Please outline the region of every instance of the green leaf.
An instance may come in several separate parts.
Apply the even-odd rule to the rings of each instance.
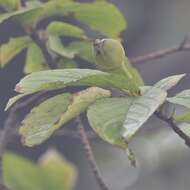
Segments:
[[[185,90],[181,92],[176,95],[175,97],[167,98],[167,101],[172,102],[170,103],[181,105],[187,108],[190,108],[190,90]]]
[[[49,36],[48,45],[50,49],[51,50],[61,56],[69,59],[73,59],[76,55],[77,56],[91,63],[94,63],[95,61],[93,54],[93,50],[92,43],[87,41],[81,41],[71,42],[68,46],[64,46],[61,41],[61,39],[57,36]]]
[[[13,10],[17,10],[21,5],[20,0],[0,0],[0,6],[1,6],[9,11]]]
[[[59,127],[71,119],[75,117],[86,110],[89,106],[90,105],[96,101],[96,100],[104,97],[108,97],[111,96],[111,92],[107,90],[96,87],[92,87],[85,90],[79,92],[73,95],[73,99],[71,104],[69,105],[67,110],[61,117],[57,125]]]
[[[126,116],[123,127],[124,129],[122,134],[128,143],[137,132],[141,127],[149,118],[158,108],[159,106],[163,104],[166,98],[167,94],[166,92],[160,89],[155,87],[151,87],[141,96],[135,98],[130,105],[130,106],[126,114]]]
[[[128,156],[128,158],[132,166],[136,166],[136,160],[134,154],[130,148],[129,149],[128,145],[125,140],[122,136],[123,124],[125,117],[130,105],[133,100],[133,98],[125,97],[127,98],[105,98],[98,100],[93,104],[90,106],[87,112],[88,122],[89,120],[90,125],[93,129],[98,135],[100,137],[105,141],[111,144],[119,147],[125,150]]]
[[[6,153],[3,157],[3,173],[4,181],[8,188],[15,190],[54,190],[52,189],[59,190],[73,190],[76,180],[76,170],[74,166],[69,162],[63,158],[60,154],[55,151],[51,150],[46,153],[40,160],[39,164],[35,164],[30,161],[26,159],[11,153]]]
[[[48,46],[53,52],[66,58],[73,59],[76,53],[76,51],[69,50],[63,46],[63,45],[60,38],[58,36],[54,36],[52,35],[48,37]]]
[[[121,13],[113,4],[106,2],[96,2],[92,3],[83,3],[79,4],[79,3],[69,9],[73,12],[75,17],[80,21],[86,24],[92,28],[93,29],[99,31],[103,34],[110,37],[118,37],[122,31],[126,30],[126,22],[124,17]]]
[[[69,94],[62,94],[51,98],[45,101],[38,106],[32,109],[31,111],[22,122],[22,126],[20,128],[19,132],[22,136],[23,140],[23,143],[28,146],[31,146],[39,144],[51,136],[55,129],[54,125],[58,122],[62,114],[66,111],[72,100],[72,96]]]
[[[188,112],[175,116],[175,120],[180,123],[181,122],[190,123],[190,112]]]
[[[166,97],[166,92],[156,88],[152,88],[147,91],[144,95],[139,97],[123,98],[108,98],[100,100],[93,104],[88,110],[87,114],[89,122],[92,128],[97,132],[100,137],[111,144],[120,146],[122,148],[126,149],[128,143],[140,128],[146,121],[156,110],[164,101]]]
[[[110,143],[110,144],[118,146],[124,149],[128,148],[127,147],[127,142],[123,139],[122,135],[123,127],[123,123],[125,119],[126,114],[133,100],[133,98],[103,98],[105,99],[98,100],[91,106],[89,108],[87,112],[87,115],[90,125],[99,136],[104,140]]]
[[[181,75],[176,75],[170,76],[161,80],[154,85],[154,86],[163,90],[167,90],[166,91],[177,85],[182,78],[186,76],[186,74],[179,74]]]
[[[42,52],[40,48],[34,43],[31,43],[28,48],[26,58],[26,66],[25,64],[24,72],[28,74],[29,73],[30,73],[43,70],[48,70],[49,68],[46,62]]]
[[[68,0],[59,0],[55,1],[51,1],[46,3],[43,3],[43,8],[40,10],[35,10],[30,13],[20,16],[20,20],[23,24],[28,25],[30,25],[36,23],[42,19],[45,18],[58,15],[62,16],[66,16],[72,13],[75,18],[95,30],[100,32],[105,35],[111,37],[118,37],[122,31],[126,28],[126,22],[123,15],[120,12],[113,4],[106,2],[83,3],[72,2]]]
[[[130,79],[134,85],[135,86],[139,87],[140,86],[144,86],[144,82],[140,74],[136,68],[132,66],[130,62],[126,56],[125,63],[125,65],[127,70],[132,78],[133,79]]]
[[[3,66],[4,66],[13,58],[24,49],[27,48],[30,43],[31,43],[31,39],[28,37],[24,36],[24,37],[11,38],[8,43],[6,43],[0,46],[0,65]]]
[[[53,90],[63,88],[67,86],[81,86],[79,85],[96,86],[106,88],[113,88],[121,90],[127,93],[133,90],[133,86],[131,89],[131,85],[130,83],[125,77],[118,75],[110,74],[96,70],[82,69],[66,69],[62,70],[44,71],[33,73],[25,77],[16,85],[15,89],[17,92],[24,93],[24,94],[14,97],[10,99],[7,105],[6,110],[21,98],[30,94],[44,90]]]
[[[94,63],[95,61],[95,59],[93,53],[93,47],[92,42],[84,41],[76,41],[78,42],[73,42],[71,43],[66,47],[69,51],[74,52],[76,53],[74,54],[85,60],[91,63]]]
[[[38,9],[41,7],[36,7],[38,6],[34,7],[31,7],[23,8],[13,12],[8,13],[0,14],[0,24],[9,19],[19,17],[17,16],[24,15],[24,14]]]
[[[32,93],[44,90],[52,90],[59,89],[63,88],[67,86],[85,86],[83,85],[90,86],[94,86],[106,88],[115,88],[123,91],[127,93],[134,92],[136,92],[136,87],[133,86],[133,81],[130,81],[125,77],[123,75],[111,74],[97,70],[85,69],[68,69],[60,70],[62,69],[58,69],[56,70],[42,71],[33,73],[25,77],[16,85],[15,90],[20,93]]]
[[[101,76],[108,75],[107,73],[96,70],[84,69],[67,69],[61,70],[63,69],[59,69],[55,70],[52,70],[36,72],[26,76],[16,85],[16,91],[22,93],[30,93],[39,91],[44,90],[49,90],[63,88],[70,85],[74,84],[79,85],[84,85],[89,82],[88,81],[96,84],[96,83],[95,79],[100,77]],[[89,80],[92,79],[91,81]]]
[[[31,95],[29,94],[20,94],[18,95],[13,97],[9,99],[9,100],[5,108],[5,112],[6,111],[14,104],[19,100],[28,95]]]
[[[86,110],[88,106],[98,99],[104,97],[110,96],[110,92],[106,90],[94,87],[92,87],[87,89],[73,95],[64,95],[66,94],[56,96],[47,100],[32,110],[22,123],[22,125],[19,131],[23,138],[24,144],[28,146],[33,146],[41,143],[49,138],[54,132],[57,129],[70,120]]]
[[[85,36],[84,32],[81,28],[77,27],[77,26],[62,22],[56,21],[51,22],[48,26],[47,29],[46,29],[49,35],[62,36],[67,36],[79,38],[84,38]]]

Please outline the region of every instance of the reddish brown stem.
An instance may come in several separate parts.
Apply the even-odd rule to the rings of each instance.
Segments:
[[[134,64],[138,63],[147,62],[153,60],[159,59],[168,55],[175,54],[173,53],[184,51],[190,51],[190,44],[186,43],[187,39],[188,38],[184,38],[184,40],[180,43],[181,44],[170,48],[160,50],[140,56],[133,58],[130,59],[131,63],[135,63]]]
[[[76,118],[78,119],[76,119],[81,140],[83,146],[86,154],[87,159],[90,165],[96,179],[96,180],[98,183],[101,190],[109,190],[108,186],[107,186],[102,177],[96,162],[94,156],[93,152],[91,147],[86,133],[82,122],[80,118],[80,117],[80,116]]]

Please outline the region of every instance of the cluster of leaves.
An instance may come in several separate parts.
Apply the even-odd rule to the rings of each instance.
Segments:
[[[46,71],[55,73],[59,78],[63,73],[63,78],[60,82],[55,79],[55,83],[50,82],[45,84],[44,89],[52,90],[56,88],[61,88],[78,82],[89,85],[94,84],[96,80],[101,84],[109,86],[110,80],[112,76],[97,70],[84,70],[76,69],[78,66],[77,58],[93,66],[94,61],[91,36],[87,35],[86,31],[93,30],[95,36],[118,38],[120,34],[126,27],[126,22],[123,16],[117,8],[112,4],[102,0],[91,3],[82,3],[72,0],[49,0],[44,3],[39,0],[28,0],[24,1],[18,0],[0,0],[1,13],[0,14],[0,24],[14,20],[25,32],[24,36],[10,37],[8,41],[0,45],[0,66],[3,68],[15,58],[20,53],[25,49],[26,57],[24,69],[24,73],[26,74],[38,71],[47,70],[51,69],[46,56],[47,52],[49,54],[54,68],[66,70]],[[19,132],[23,134],[25,145],[31,146],[42,143],[45,140],[59,127],[80,113],[86,110],[88,106],[101,97],[106,97],[111,95],[109,91],[98,87],[94,87],[75,94],[67,93],[58,95],[49,99],[33,109],[23,122]],[[63,189],[68,190],[73,189],[76,176],[76,172],[70,164],[61,159],[57,153],[48,153],[38,167],[28,161],[13,154],[5,154],[3,161],[3,171],[5,183],[10,189],[18,190],[25,189]],[[22,97],[35,93],[35,89],[17,96],[8,102],[7,109]],[[32,137],[32,133],[40,130],[38,134]],[[31,129],[30,126],[35,119],[35,122]],[[44,21],[46,24],[42,26],[40,23]],[[69,36],[70,42],[65,43]],[[120,81],[123,79],[116,76]],[[45,132],[41,131],[44,126]],[[37,38],[34,38],[34,31]],[[73,70],[67,68],[75,68]],[[32,129],[34,125],[36,129]]]
[[[39,145],[52,136],[55,131],[66,123],[80,114],[86,112],[90,125],[97,134],[104,140],[125,150],[128,149],[129,142],[156,110],[162,110],[166,101],[172,104],[179,104],[190,108],[190,90],[186,90],[178,94],[174,97],[167,97],[167,91],[178,83],[185,75],[176,75],[163,79],[152,86],[145,86],[141,77],[137,70],[127,63],[126,66],[132,77],[130,81],[122,75],[105,72],[95,69],[82,69],[78,68],[77,58],[93,65],[95,61],[93,54],[91,37],[87,34],[89,29],[94,31],[93,37],[97,37],[119,38],[120,34],[126,27],[126,21],[118,9],[112,4],[104,0],[98,0],[92,3],[80,3],[73,0],[50,0],[45,3],[35,0],[30,0],[26,1],[24,7],[19,0],[0,1],[0,5],[6,10],[0,16],[0,24],[11,19],[17,21],[25,31],[25,36],[11,38],[7,43],[0,45],[0,63],[2,67],[8,63],[19,53],[23,50],[27,49],[25,66],[24,71],[26,74],[31,73],[22,79],[16,86],[15,90],[21,94],[9,100],[6,109],[7,110],[17,102],[22,100],[22,98],[43,91],[62,89],[69,86],[75,87],[82,86],[86,86],[86,89],[75,93],[61,93],[50,98],[41,103],[32,109],[22,122],[19,131],[23,139],[23,143],[27,146]],[[47,178],[46,173],[53,180],[48,181],[50,189],[64,189],[68,190],[73,187],[57,187],[52,185],[62,185],[54,175],[57,171],[58,176],[65,176],[59,173],[68,171],[60,166],[62,161],[58,158],[58,164],[56,168],[51,168],[47,161],[48,166],[47,169],[43,168],[43,161],[42,165],[36,166],[11,154],[5,155],[4,168],[5,181],[8,186],[15,190],[26,189],[49,189],[41,184],[42,178]],[[176,120],[181,128],[186,134],[190,133],[187,124],[180,125],[183,123],[190,123],[190,112],[180,116],[175,116]],[[54,64],[55,70],[50,70],[50,66],[44,51],[49,54]],[[33,32],[37,33],[38,39],[43,45],[44,50],[33,38]],[[39,23],[51,17],[51,19],[45,27],[41,28]],[[121,92],[122,96],[114,97],[112,93],[112,89]],[[20,174],[13,173],[10,166],[13,165],[19,167],[14,170],[20,172]],[[64,21],[71,17],[75,25]],[[38,177],[37,181],[31,181],[31,176]],[[68,44],[64,42],[69,36],[71,39]],[[28,184],[33,184],[32,188],[27,187]],[[132,153],[128,158],[133,159]],[[26,167],[25,171],[21,170]],[[137,91],[141,93],[133,93]],[[27,184],[23,183],[27,180]],[[28,172],[30,176],[26,174]]]
[[[35,93],[44,90],[64,88],[66,86],[91,85],[95,86],[86,89],[75,94],[64,93],[53,97],[45,101],[38,106],[32,109],[23,121],[20,129],[20,133],[23,137],[23,142],[28,146],[36,145],[41,143],[52,135],[54,131],[62,126],[70,119],[74,118],[82,112],[87,111],[87,116],[91,126],[101,138],[110,143],[118,146],[124,149],[128,149],[128,144],[132,138],[140,129],[152,114],[162,106],[166,101],[186,105],[183,99],[187,101],[189,93],[185,98],[183,94],[190,91],[189,90],[182,92],[174,97],[167,97],[167,91],[178,83],[185,75],[185,74],[171,76],[161,80],[152,86],[139,86],[141,93],[137,96],[126,95],[122,97],[113,97],[110,91],[103,88],[111,87],[123,92],[130,91],[128,86],[113,78],[110,80],[115,80],[114,87],[110,82],[108,85],[109,80],[105,80],[110,74],[96,70],[84,69],[66,69],[62,70],[44,71],[33,73],[23,78],[17,85],[16,89],[23,93],[21,96],[27,95],[31,93]],[[15,99],[11,99],[11,103],[13,103]]]
[[[26,62],[24,72],[29,73],[36,71],[49,69],[42,51],[40,48],[31,37],[30,32],[30,28],[38,28],[38,34],[42,37],[46,44],[47,49],[56,61],[56,57],[60,56],[59,62],[54,63],[60,68],[71,67],[75,66],[75,62],[73,59],[77,56],[93,64],[93,58],[91,49],[92,44],[82,28],[76,25],[57,20],[53,20],[43,27],[39,23],[46,19],[46,20],[51,17],[66,18],[74,17],[79,26],[80,22],[84,29],[87,25],[91,29],[98,31],[99,35],[116,38],[126,27],[126,23],[123,16],[113,4],[103,1],[99,1],[92,3],[83,3],[75,2],[72,0],[53,0],[43,3],[37,0],[34,1],[30,0],[26,1],[24,6],[22,6],[20,0],[10,0],[6,1],[1,1],[0,4],[7,11],[0,15],[0,24],[11,19],[15,20],[20,24],[21,24],[26,32],[26,36],[10,38],[10,41],[1,45],[0,58],[0,65],[4,66],[16,55],[24,49],[27,49]],[[70,44],[63,45],[62,41],[66,37],[70,37],[74,39]]]

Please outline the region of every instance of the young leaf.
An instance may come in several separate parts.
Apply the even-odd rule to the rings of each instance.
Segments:
[[[77,27],[77,26],[62,22],[56,21],[51,22],[48,26],[47,29],[46,29],[49,35],[62,36],[68,36],[78,38],[84,38],[85,36],[84,32],[81,28]]]
[[[127,142],[123,139],[122,135],[123,127],[123,123],[125,119],[126,114],[129,108],[129,107],[133,100],[133,98],[103,98],[105,99],[98,100],[91,106],[89,108],[87,112],[88,122],[89,120],[90,125],[97,134],[104,140],[110,143],[110,144],[118,146],[124,149],[128,148],[127,147]]]
[[[47,100],[31,111],[29,115],[25,118],[20,129],[20,134],[22,135],[24,144],[28,146],[33,146],[41,143],[50,137],[54,132],[57,129],[70,120],[86,110],[88,106],[98,99],[104,97],[110,96],[110,92],[106,90],[94,87],[80,92],[73,95],[64,95],[66,94],[56,96]]]
[[[101,32],[101,33],[110,37],[118,37],[122,31],[126,28],[126,22],[123,15],[120,12],[113,4],[106,2],[83,3],[71,2],[73,1],[65,0],[58,0],[56,1],[52,1],[45,3],[43,3],[43,9],[39,10],[35,10],[30,13],[20,16],[20,21],[25,25],[31,25],[36,23],[42,19],[45,18],[58,15],[62,16],[66,16],[71,13],[73,13],[73,15],[76,19],[89,26],[93,29]]]
[[[60,38],[57,36],[52,35],[48,37],[48,46],[50,49],[51,50],[55,53],[69,59],[73,59],[76,53],[76,51],[70,50],[69,50],[63,46],[63,45]]]
[[[176,75],[170,76],[161,80],[154,85],[156,87],[166,91],[177,85],[182,78],[185,77],[186,74],[179,74],[181,75]]]
[[[130,106],[126,114],[126,117],[124,123],[124,129],[122,133],[122,135],[126,140],[128,143],[131,139],[141,127],[149,118],[158,108],[159,106],[163,104],[166,98],[167,94],[166,92],[160,89],[155,87],[151,87],[141,96],[135,98],[130,105]]]
[[[69,45],[65,46],[62,43],[59,37],[58,36],[54,36],[50,35],[49,37],[48,44],[49,48],[54,52],[57,53],[57,54],[69,59],[73,59],[76,55],[77,56],[81,58],[90,63],[94,63],[95,61],[93,53],[93,47],[92,42],[84,41],[79,41],[71,42]]]
[[[6,153],[3,157],[3,173],[4,181],[7,187],[14,190],[54,190],[52,189],[59,190],[73,190],[75,185],[76,177],[76,170],[74,166],[69,162],[63,158],[60,154],[55,151],[51,150],[46,153],[40,160],[39,164],[35,164],[30,161],[26,159],[11,153]]]
[[[67,109],[72,100],[72,96],[69,94],[62,94],[51,98],[45,101],[38,106],[32,109],[31,111],[23,121],[20,129],[19,132],[22,136],[23,140],[23,143],[28,146],[31,146],[36,145],[41,143],[46,139],[50,137],[55,129],[54,130],[54,125],[58,122],[61,116]]]
[[[26,63],[24,68],[24,72],[26,73],[30,73],[43,70],[48,70],[48,65],[47,65],[41,50],[35,43],[31,43],[28,48],[26,58]]]
[[[175,97],[167,98],[167,101],[172,102],[170,103],[181,105],[187,107],[185,108],[190,108],[190,90],[185,90],[181,92],[176,95]]]
[[[31,39],[28,37],[24,36],[24,37],[11,38],[8,43],[6,43],[0,46],[0,64],[1,66],[5,66],[10,60],[24,49],[27,48],[30,43],[31,43]]]
[[[190,123],[190,112],[186,112],[186,113],[175,116],[175,120],[180,123],[181,122]]]

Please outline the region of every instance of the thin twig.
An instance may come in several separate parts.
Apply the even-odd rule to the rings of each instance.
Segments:
[[[160,50],[144,55],[133,58],[130,59],[131,63],[135,63],[134,64],[138,63],[147,62],[149,61],[158,59],[166,56],[169,55],[173,54],[177,52],[186,51],[190,51],[190,43],[187,43],[187,37],[185,37],[180,44],[180,45],[175,46],[170,48]]]
[[[64,129],[57,130],[54,134],[54,136],[68,136],[72,138],[80,139],[81,138],[79,132],[66,129],[67,128],[62,128]],[[97,138],[99,137],[95,134],[96,133],[92,131],[88,131],[86,132],[87,138],[92,140]]]
[[[101,190],[109,190],[108,186],[106,184],[103,179],[96,162],[94,156],[94,155],[89,142],[87,136],[82,122],[80,117],[81,116],[77,117],[76,121],[77,121],[78,128],[81,139],[82,144],[83,144],[86,155],[87,158],[93,172],[98,183]]]
[[[5,189],[6,188],[3,184],[2,167],[2,158],[8,142],[9,140],[14,134],[12,131],[13,129],[12,128],[17,126],[19,122],[18,119],[18,113],[17,115],[18,110],[25,108],[28,106],[37,99],[45,93],[46,92],[41,92],[37,94],[35,94],[31,96],[23,102],[21,102],[15,103],[15,104],[11,109],[9,113],[9,115],[6,121],[5,121],[3,129],[1,130],[0,137],[0,190],[1,190],[1,187]]]
[[[175,133],[184,140],[186,145],[190,148],[190,140],[189,136],[188,136],[176,125],[175,120],[171,117],[172,118],[168,118],[159,112],[155,112],[155,115],[160,119],[166,122],[170,128],[172,128]]]

